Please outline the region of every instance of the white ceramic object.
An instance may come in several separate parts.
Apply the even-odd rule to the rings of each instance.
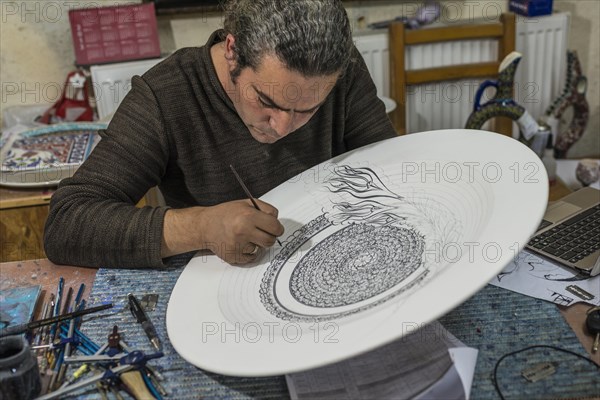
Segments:
[[[99,140],[98,130],[105,129],[108,125],[97,123],[79,123],[75,122],[50,125],[12,134],[7,138],[0,149],[0,186],[15,188],[30,188],[56,186],[62,179],[72,176],[78,168],[87,158]]]
[[[380,100],[381,99],[385,106],[385,110],[386,114],[388,114],[395,110],[397,106],[396,102],[392,99],[388,97],[384,96],[379,96]]]
[[[465,301],[487,284],[524,246],[542,218],[548,198],[548,179],[539,158],[528,148],[512,138],[484,131],[444,130],[402,136],[367,146],[340,156],[313,168],[274,189],[260,199],[279,208],[279,217],[287,230],[281,238],[283,248],[276,244],[253,265],[244,267],[230,266],[214,256],[198,255],[186,266],[172,292],[167,311],[167,327],[170,341],[181,356],[200,368],[222,374],[238,376],[269,376],[311,369],[354,356],[395,340],[440,317]]]

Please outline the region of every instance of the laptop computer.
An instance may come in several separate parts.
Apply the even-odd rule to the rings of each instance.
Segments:
[[[586,275],[594,276],[600,274],[600,190],[587,187],[573,193],[565,197],[549,206],[538,229],[527,244],[526,248],[552,261],[568,267],[573,268]]]

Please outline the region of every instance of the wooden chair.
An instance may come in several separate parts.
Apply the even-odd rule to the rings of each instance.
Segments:
[[[450,26],[415,29],[417,30],[406,29],[404,24],[400,22],[393,23],[389,29],[390,41],[389,39],[391,95],[398,105],[391,118],[399,135],[407,133],[406,117],[407,105],[407,86],[465,79],[478,79],[497,76],[500,63],[515,48],[515,15],[511,13],[503,13],[498,22],[481,24],[464,24],[456,26]],[[470,40],[480,40],[483,39],[498,39],[498,56],[497,61],[437,67],[415,70],[406,70],[405,51],[408,46],[451,41]],[[508,135],[512,135],[512,121],[507,118],[496,118],[495,131]]]

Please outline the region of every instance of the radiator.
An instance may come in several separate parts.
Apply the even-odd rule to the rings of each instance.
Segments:
[[[559,95],[564,84],[567,43],[570,17],[568,13],[556,13],[549,16],[528,19],[518,16],[516,27],[516,50],[523,54],[515,79],[514,97],[535,119],[539,119],[555,97]],[[462,128],[473,108],[474,95],[481,81],[456,81],[407,87],[407,133],[438,129]],[[405,60],[407,69],[418,69],[465,63],[492,61],[496,59],[497,51],[497,42],[493,40],[446,42],[426,45],[412,46],[406,49]],[[363,57],[380,95],[389,96],[390,89],[388,37],[387,30],[354,35],[355,45]],[[518,135],[518,129],[514,123],[514,135]]]

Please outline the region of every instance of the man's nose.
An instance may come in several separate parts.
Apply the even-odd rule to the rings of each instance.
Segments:
[[[286,136],[293,131],[294,119],[294,111],[288,111],[278,110],[275,114],[271,116],[270,123],[272,129],[276,132],[278,136],[282,137]]]

